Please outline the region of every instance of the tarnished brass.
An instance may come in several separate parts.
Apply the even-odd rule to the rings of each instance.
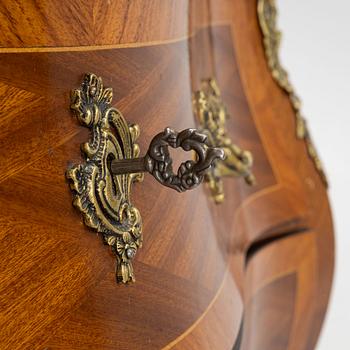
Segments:
[[[93,74],[86,74],[81,89],[73,91],[71,108],[75,113],[80,123],[91,130],[91,139],[81,147],[87,161],[71,168],[67,171],[67,176],[71,183],[71,188],[74,195],[74,205],[82,212],[85,224],[101,233],[103,241],[110,246],[116,257],[116,281],[124,283],[134,280],[134,274],[131,262],[142,243],[142,222],[140,213],[130,202],[131,184],[136,181],[141,181],[143,177],[141,173],[113,175],[110,169],[110,165],[113,160],[126,158],[131,159],[139,156],[139,147],[135,142],[140,132],[138,125],[128,125],[119,111],[111,106],[113,94],[112,89],[103,87],[102,79]],[[113,129],[118,132],[118,137],[114,136]]]
[[[198,186],[203,180],[205,173],[209,171],[215,159],[224,160],[224,153],[222,149],[208,146],[208,139],[206,135],[197,131],[196,129],[186,129],[179,133],[167,127],[164,131],[155,136],[152,141],[145,157],[136,159],[126,160],[114,160],[111,164],[111,169],[113,174],[117,174],[141,172],[148,172],[153,175],[155,179],[163,185],[171,188],[179,192],[190,190]],[[180,147],[187,151],[192,150],[196,152],[196,161],[189,160],[181,164],[175,175],[172,168],[172,160],[168,148],[169,146],[173,148]]]
[[[304,118],[303,118],[301,110],[301,102],[289,80],[288,74],[281,64],[279,57],[279,51],[281,39],[281,33],[277,27],[277,16],[278,14],[275,0],[258,0],[258,15],[260,27],[263,35],[263,40],[267,62],[270,70],[274,79],[279,85],[289,96],[296,118],[296,132],[297,138],[304,140],[309,154],[317,170],[326,186],[328,186],[327,179],[320,159],[314,146]]]
[[[200,131],[208,136],[209,144],[214,147],[219,147],[223,149],[226,157],[224,161],[216,161],[214,165],[206,175],[205,180],[208,184],[213,198],[216,203],[222,203],[224,199],[224,195],[223,182],[222,178],[226,176],[235,177],[243,177],[248,185],[253,185],[256,179],[252,173],[253,157],[250,151],[243,150],[232,142],[226,131],[226,121],[229,116],[226,108],[221,98],[221,94],[215,79],[202,80],[201,89],[194,94],[193,101],[194,110],[200,125]]]
[[[85,224],[101,233],[104,243],[110,246],[116,258],[116,279],[118,283],[127,283],[135,280],[132,261],[142,244],[142,222],[140,213],[130,202],[131,184],[144,178],[142,172],[150,172],[161,184],[181,192],[194,188],[199,185],[215,160],[224,158],[224,153],[222,149],[209,146],[207,136],[194,129],[187,129],[179,133],[169,128],[155,136],[152,141],[145,157],[138,158],[140,151],[138,146],[135,142],[141,132],[137,125],[128,125],[121,113],[111,106],[113,94],[111,88],[104,88],[102,79],[93,74],[86,74],[80,90],[73,90],[71,108],[75,113],[80,123],[91,130],[91,139],[81,147],[85,158],[85,163],[70,167],[67,172],[74,198],[74,205],[82,212]],[[173,173],[172,162],[168,148],[169,146],[175,148],[180,147],[186,151],[192,150],[196,152],[196,161],[189,160],[181,164],[176,174]]]

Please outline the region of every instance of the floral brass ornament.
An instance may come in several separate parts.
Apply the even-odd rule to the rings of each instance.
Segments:
[[[226,157],[224,161],[216,161],[215,164],[206,175],[206,181],[210,190],[212,197],[216,203],[222,203],[224,199],[223,177],[229,176],[232,177],[243,177],[248,186],[255,184],[255,177],[252,172],[253,157],[251,152],[242,149],[232,142],[226,131],[226,122],[229,117],[227,110],[221,98],[221,93],[214,78],[202,81],[200,90],[194,93],[193,102],[194,110],[200,125],[200,131],[208,137],[209,144],[223,149]]]
[[[71,108],[75,113],[80,123],[91,130],[91,139],[81,147],[86,159],[85,163],[70,168],[67,172],[67,176],[71,181],[71,186],[74,196],[74,205],[82,212],[85,224],[101,233],[103,241],[110,246],[116,257],[116,281],[126,283],[135,279],[133,270],[132,261],[138,249],[142,244],[142,221],[139,211],[130,202],[130,194],[131,184],[136,181],[141,181],[143,177],[141,173],[115,175],[111,174],[110,165],[112,160],[137,157],[139,153],[139,147],[135,142],[140,132],[138,125],[128,125],[119,111],[111,106],[113,94],[112,89],[103,87],[102,79],[93,74],[87,74],[84,79],[81,89],[73,91]],[[118,130],[119,139],[112,132],[113,128]]]
[[[86,74],[83,81],[81,88],[73,91],[72,96],[71,108],[75,113],[80,123],[91,130],[91,138],[81,146],[85,159],[84,163],[69,168],[66,175],[70,183],[74,198],[73,204],[82,212],[85,224],[100,233],[104,243],[110,246],[116,258],[116,283],[127,283],[135,281],[132,261],[142,244],[142,220],[139,210],[130,203],[130,195],[132,184],[138,181],[142,181],[144,172],[149,172],[163,185],[181,192],[195,188],[201,183],[206,173],[217,159],[224,159],[224,153],[222,149],[209,146],[207,136],[194,129],[188,129],[178,132],[168,128],[154,137],[145,156],[139,159],[140,148],[135,142],[141,131],[136,124],[128,125],[121,113],[111,106],[113,93],[111,88],[104,88],[101,78],[93,74]],[[196,152],[196,161],[189,160],[181,164],[176,174],[173,172],[171,159],[168,146],[175,148],[180,147],[186,151],[192,150]]]
[[[288,73],[281,65],[279,57],[279,51],[281,39],[281,33],[277,27],[277,20],[278,12],[275,0],[258,0],[258,17],[260,26],[263,36],[263,40],[267,62],[272,75],[274,79],[279,85],[289,96],[296,118],[296,132],[297,138],[305,141],[309,156],[310,156],[322,180],[327,187],[328,185],[327,179],[320,159],[314,146],[304,118],[303,118],[301,110],[301,102],[289,80]]]

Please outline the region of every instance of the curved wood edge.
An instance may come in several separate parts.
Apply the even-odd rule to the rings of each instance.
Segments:
[[[174,349],[189,350],[193,349],[194,345],[199,349],[207,350],[211,350],[216,348],[221,349],[231,349],[236,340],[241,328],[241,323],[243,312],[243,303],[236,284],[229,270],[227,270],[225,276],[219,289],[209,306],[197,321],[182,334],[162,349],[165,350]]]

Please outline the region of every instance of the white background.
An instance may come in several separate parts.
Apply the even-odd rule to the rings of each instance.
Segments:
[[[350,204],[350,134],[350,0],[306,0],[302,1],[288,0],[277,0],[280,15],[278,22],[283,34],[281,52],[281,60],[289,72],[291,80],[303,102],[303,110],[315,143],[325,166],[330,184],[329,193],[333,210],[336,233],[336,265],[335,276],[329,309],[319,342],[317,350],[350,350]]]

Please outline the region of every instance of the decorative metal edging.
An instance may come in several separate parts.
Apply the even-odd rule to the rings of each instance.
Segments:
[[[278,13],[275,0],[258,0],[258,19],[263,36],[263,40],[267,62],[270,70],[274,79],[279,85],[289,96],[296,118],[296,132],[297,138],[305,141],[309,155],[312,160],[326,187],[328,187],[328,183],[322,164],[312,140],[306,124],[306,120],[303,118],[301,110],[301,102],[289,80],[288,74],[281,64],[279,57],[279,52],[281,37],[281,33],[277,27],[277,17]]]

